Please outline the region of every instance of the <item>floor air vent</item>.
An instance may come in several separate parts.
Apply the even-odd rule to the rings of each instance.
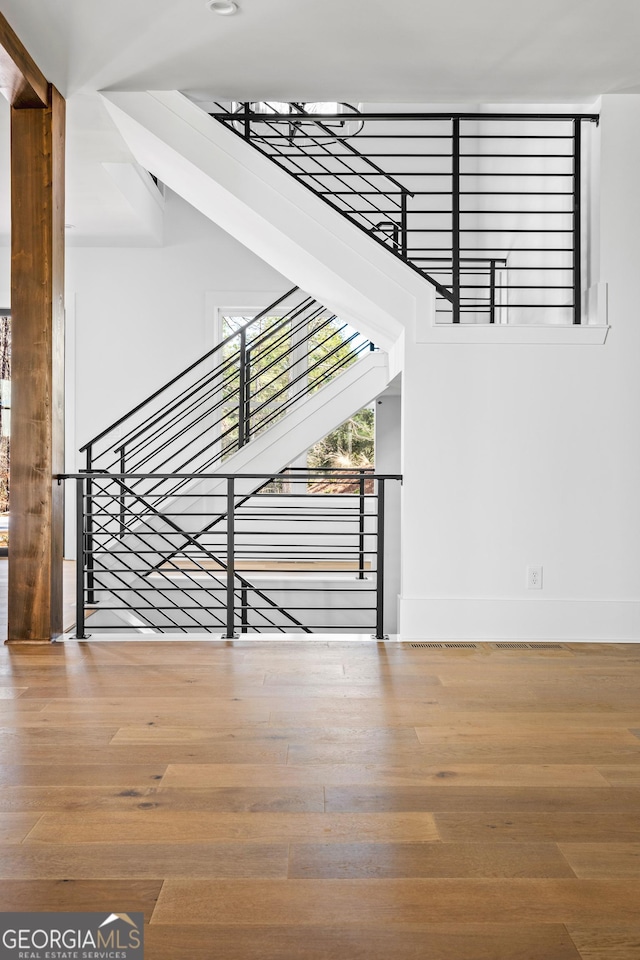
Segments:
[[[421,648],[442,649],[443,647],[449,649],[453,648],[460,649],[460,648],[467,649],[477,649],[477,645],[474,643],[431,643],[426,642],[422,643],[412,643],[409,645],[413,648]]]
[[[499,649],[530,649],[534,650],[539,649],[565,649],[564,645],[559,643],[536,643],[514,642],[496,642],[495,647]]]

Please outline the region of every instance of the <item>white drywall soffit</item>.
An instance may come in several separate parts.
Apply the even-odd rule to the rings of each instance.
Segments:
[[[177,92],[104,93],[106,106],[139,163],[155,172],[164,183],[272,266],[386,350],[391,347],[406,327],[413,329],[417,316],[428,322],[434,310],[433,288],[407,266],[393,257],[325,203]]]
[[[103,167],[112,178],[131,207],[133,215],[140,226],[141,235],[148,237],[149,242],[160,244],[163,238],[163,231],[164,197],[148,172],[138,165],[133,163],[104,163]]]
[[[156,246],[162,241],[162,217],[163,197],[146,170],[139,166],[112,121],[99,94],[74,96],[67,104],[67,136],[66,221],[74,226],[66,232],[69,246]]]

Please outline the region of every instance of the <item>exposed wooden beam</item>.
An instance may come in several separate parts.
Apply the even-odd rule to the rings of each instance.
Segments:
[[[11,178],[12,209],[12,399],[11,476],[11,525],[9,555],[9,576],[8,641],[45,641],[62,632],[63,490],[52,477],[64,470],[64,197],[65,102],[56,89],[49,85],[47,107],[38,109],[11,108],[12,141]]]
[[[14,108],[46,107],[48,103],[48,82],[3,15],[0,12],[0,90]]]

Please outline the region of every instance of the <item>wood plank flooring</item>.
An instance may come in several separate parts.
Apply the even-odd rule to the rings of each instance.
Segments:
[[[0,909],[144,911],[147,960],[636,960],[640,950],[640,645],[611,644],[505,649],[489,642],[466,648],[429,649],[394,643],[102,642],[0,647]]]

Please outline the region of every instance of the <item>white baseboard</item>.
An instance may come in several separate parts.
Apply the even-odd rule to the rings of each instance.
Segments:
[[[401,640],[417,639],[440,640],[554,640],[596,642],[640,642],[640,601],[579,600],[464,599],[403,598],[399,597],[399,635]]]

